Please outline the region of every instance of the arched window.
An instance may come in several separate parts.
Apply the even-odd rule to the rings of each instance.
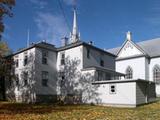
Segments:
[[[131,66],[127,67],[126,72],[126,74],[125,78],[128,79],[132,79],[133,77],[133,71],[131,67],[129,67]]]
[[[160,84],[160,67],[157,65],[155,65],[153,69],[153,78],[154,82],[157,82],[155,83]]]

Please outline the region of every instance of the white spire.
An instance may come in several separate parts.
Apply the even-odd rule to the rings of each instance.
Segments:
[[[126,34],[126,39],[128,40],[132,40],[131,33],[129,30]]]
[[[73,22],[73,27],[71,35],[71,43],[78,42],[76,41],[80,40],[80,35],[79,37],[80,34],[78,32],[77,19],[76,9],[74,9],[74,13]]]

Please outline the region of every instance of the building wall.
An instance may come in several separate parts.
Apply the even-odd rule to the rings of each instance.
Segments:
[[[63,51],[59,51],[57,55],[57,67],[58,71],[63,67],[60,62],[61,62],[61,54],[64,53],[65,55],[65,57],[66,59],[75,61],[78,60],[80,62],[78,66],[76,67],[80,70],[81,70],[83,65],[82,56],[83,50],[83,46],[81,46],[83,45],[79,46],[69,49]]]
[[[136,85],[136,104],[138,105],[151,102],[155,101],[156,96],[155,89],[155,83],[151,83],[147,82],[146,83],[142,82],[137,82]]]
[[[148,102],[150,102],[155,101],[156,95],[156,86],[155,88],[156,84],[154,83],[149,83],[149,86],[148,93],[149,91],[148,95],[149,93],[148,98]]]
[[[36,100],[40,100],[39,98],[41,98],[41,100],[47,99],[55,99],[55,97],[57,93],[56,89],[57,87],[56,82],[57,84],[57,73],[56,64],[57,56],[55,51],[51,51],[51,50],[35,47],[30,49],[29,49],[14,56],[14,58],[15,62],[18,58],[19,62],[19,66],[15,68],[15,75],[17,75],[18,73],[19,79],[19,85],[17,86],[15,81],[14,83],[14,88],[13,88],[17,103],[18,102],[39,102]],[[46,71],[49,73],[48,76],[49,77],[48,80],[47,86],[43,86],[42,83],[42,71]],[[44,51],[44,50],[48,52],[47,63],[47,65],[42,64],[42,51]],[[23,72],[28,72],[28,84],[24,86],[24,77]],[[27,65],[24,66],[24,56],[27,55],[28,57],[28,61]],[[12,89],[8,90],[11,91],[11,90]],[[48,98],[47,97],[48,95]],[[51,97],[52,96],[54,97]],[[44,99],[43,98],[44,96]]]
[[[150,67],[149,72],[150,80],[153,81],[153,70],[155,65],[159,65],[160,67],[160,57],[155,57],[157,58],[152,58],[150,61]],[[160,96],[160,85],[158,84],[156,84],[156,90],[157,96]]]
[[[104,67],[108,68],[109,69],[115,70],[115,57],[108,55],[102,52],[96,50],[92,48],[85,46],[83,46],[83,68],[86,68],[92,66],[98,66],[99,68],[100,64],[100,63],[101,58],[104,62]],[[87,58],[87,49],[89,49],[90,53],[90,56],[91,57]]]
[[[29,102],[33,100],[31,96],[34,96],[35,92],[33,89],[29,89],[31,85],[33,85],[34,82],[35,84],[35,71],[32,70],[35,70],[35,48],[31,48],[33,49],[30,49],[24,52],[22,52],[14,56],[13,57],[15,62],[18,58],[18,66],[17,68],[14,64],[15,74],[15,75],[19,75],[18,76],[19,85],[16,85],[16,80],[12,81],[12,85],[7,91],[8,97],[9,97],[14,93],[16,101],[19,102]],[[26,86],[24,86],[24,77],[23,72],[28,72],[28,85]],[[27,55],[28,57],[28,61],[27,65],[24,66],[24,56]],[[26,100],[27,96],[28,98],[30,97],[31,99]],[[32,95],[28,95],[29,91]]]
[[[54,51],[49,50],[40,48],[36,48],[36,52],[35,67],[35,75],[36,85],[35,87],[37,96],[38,95],[55,95],[58,93],[56,92],[57,84],[56,86],[57,80],[57,72],[56,65],[57,55],[55,54],[58,54]],[[49,76],[48,81],[48,86],[42,86],[42,71],[47,71]],[[43,50],[48,51],[47,64],[48,65],[42,64],[42,52]]]
[[[139,104],[147,103],[147,98],[148,88],[147,83],[141,82],[140,83],[136,83],[136,102],[137,106]]]
[[[150,70],[149,72],[150,68],[150,59],[146,58],[145,59],[145,79],[148,80],[150,79],[150,72],[149,74]]]
[[[156,57],[158,58],[152,58],[150,61],[150,70],[149,71],[150,75],[149,73],[150,79],[152,82],[153,80],[153,70],[155,65],[159,65],[160,67],[160,57]]]
[[[115,105],[119,105],[134,106],[136,105],[136,84],[135,82],[132,82],[128,83],[122,83],[106,84],[100,84],[98,90],[97,89],[98,94],[97,96],[99,100],[98,101],[98,104],[102,104]],[[111,94],[110,91],[110,85],[115,85],[116,87],[116,92],[115,94]],[[97,101],[93,101],[96,103]]]
[[[146,61],[145,57],[138,57],[140,58],[136,58],[124,60],[116,61],[116,71],[119,72],[124,73],[125,75],[127,67],[130,66],[132,68],[133,72],[133,79],[138,79],[138,78],[142,79],[146,79],[147,78],[146,73],[146,67],[147,69],[146,65]]]

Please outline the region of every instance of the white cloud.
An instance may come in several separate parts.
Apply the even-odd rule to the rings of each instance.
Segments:
[[[48,4],[46,1],[42,0],[30,0],[30,2],[34,4],[36,7],[36,8],[40,8],[41,9],[45,8]]]
[[[43,40],[47,40],[47,42],[52,43],[56,45],[60,45],[61,38],[67,35],[68,35],[68,33],[66,25],[64,20],[62,16],[56,15],[52,15],[54,14],[48,13],[40,12],[36,18],[35,17],[35,22],[38,28],[38,35],[37,35],[39,39]]]

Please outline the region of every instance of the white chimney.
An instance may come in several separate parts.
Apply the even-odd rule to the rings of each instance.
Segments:
[[[126,39],[128,40],[132,40],[131,34],[132,36],[132,34],[129,30],[126,34]]]

